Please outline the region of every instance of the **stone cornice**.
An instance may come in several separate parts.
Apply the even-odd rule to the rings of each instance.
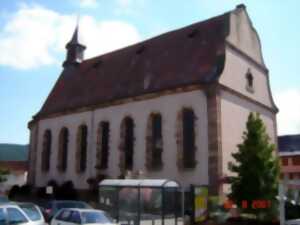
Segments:
[[[262,103],[239,92],[224,85],[220,84],[219,85],[220,89],[226,91],[239,97],[245,100],[250,101],[250,102],[259,106],[263,108],[276,114],[277,112],[278,114],[278,109],[276,108],[271,107],[266,105]]]
[[[125,104],[133,102],[140,101],[148,100],[156,98],[163,96],[181,93],[188,92],[196,90],[204,89],[204,87],[208,85],[202,84],[192,84],[194,85],[189,85],[184,87],[180,87],[172,89],[165,90],[153,93],[151,93],[139,96],[131,97],[120,99],[114,100],[107,102],[99,104],[86,107],[82,107],[68,110],[60,112],[61,113],[54,113],[49,115],[43,116],[35,116],[28,124],[29,129],[37,120],[53,118],[60,116],[67,115],[84,112],[91,111],[107,107]]]
[[[226,45],[227,47],[235,52],[240,56],[244,58],[245,60],[249,62],[258,69],[265,74],[268,74],[269,71],[268,70],[266,67],[258,62],[246,53],[241,50],[233,44],[228,41],[226,41]]]

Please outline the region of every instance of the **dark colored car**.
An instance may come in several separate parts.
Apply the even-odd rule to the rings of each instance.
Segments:
[[[49,222],[52,218],[60,209],[67,208],[71,208],[88,209],[92,209],[92,207],[86,203],[82,201],[63,200],[52,200],[42,205],[42,210],[46,221]]]

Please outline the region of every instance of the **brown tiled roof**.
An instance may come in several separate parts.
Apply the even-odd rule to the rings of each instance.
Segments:
[[[3,169],[8,170],[12,172],[13,171],[26,171],[28,166],[28,165],[27,161],[0,161],[0,168]]]
[[[216,79],[223,68],[225,57],[225,39],[228,34],[229,18],[229,13],[188,26],[181,29],[169,32],[142,42],[110,53],[86,60],[76,67],[70,68],[66,68],[62,73],[38,115],[42,117],[52,114],[108,102],[114,100],[141,95],[192,84],[208,83]]]

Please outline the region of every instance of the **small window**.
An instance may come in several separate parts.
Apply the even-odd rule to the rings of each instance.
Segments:
[[[300,156],[295,156],[293,157],[292,158],[292,164],[295,165],[299,166],[300,164]]]
[[[109,218],[111,217],[105,216],[107,215],[101,212],[93,211],[88,211],[86,212],[82,212],[83,223],[84,222],[86,224],[110,224],[114,222]]]
[[[249,68],[246,74],[246,81],[247,79],[246,89],[250,92],[254,92],[254,78],[250,70]]]
[[[146,47],[143,45],[141,46],[137,49],[136,54],[140,54],[145,51]]]
[[[0,225],[6,225],[6,221],[4,211],[3,209],[0,209]]]
[[[64,221],[68,221],[69,218],[71,213],[70,210],[62,210],[56,218],[56,220]]]
[[[288,164],[288,157],[282,157],[282,164],[283,166],[287,166]]]
[[[7,216],[8,214],[9,225],[14,225],[22,223],[24,223],[28,222],[28,221],[25,216],[21,213],[21,211],[15,208],[7,208]]]
[[[72,210],[71,215],[69,219],[70,222],[78,224],[81,224],[81,220],[80,215],[78,211],[73,211]]]

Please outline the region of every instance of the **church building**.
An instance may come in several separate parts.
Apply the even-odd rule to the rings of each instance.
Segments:
[[[226,178],[230,173],[227,165],[232,159],[231,154],[236,151],[246,127],[247,118],[250,112],[260,113],[272,142],[276,144],[277,136],[276,119],[277,109],[272,97],[269,80],[269,72],[264,62],[260,39],[248,15],[244,5],[238,5],[235,9],[222,15],[175,30],[109,53],[88,59],[84,59],[85,46],[78,41],[78,26],[70,42],[66,45],[67,53],[62,72],[42,107],[29,123],[30,135],[30,161],[28,182],[36,187],[45,186],[49,180],[55,180],[60,184],[70,179],[78,190],[88,190],[88,180],[101,177],[114,178],[124,177],[129,174],[138,174],[144,178],[165,178],[178,181],[182,186],[187,187],[191,185],[207,185],[211,193],[220,193],[224,190]]]

